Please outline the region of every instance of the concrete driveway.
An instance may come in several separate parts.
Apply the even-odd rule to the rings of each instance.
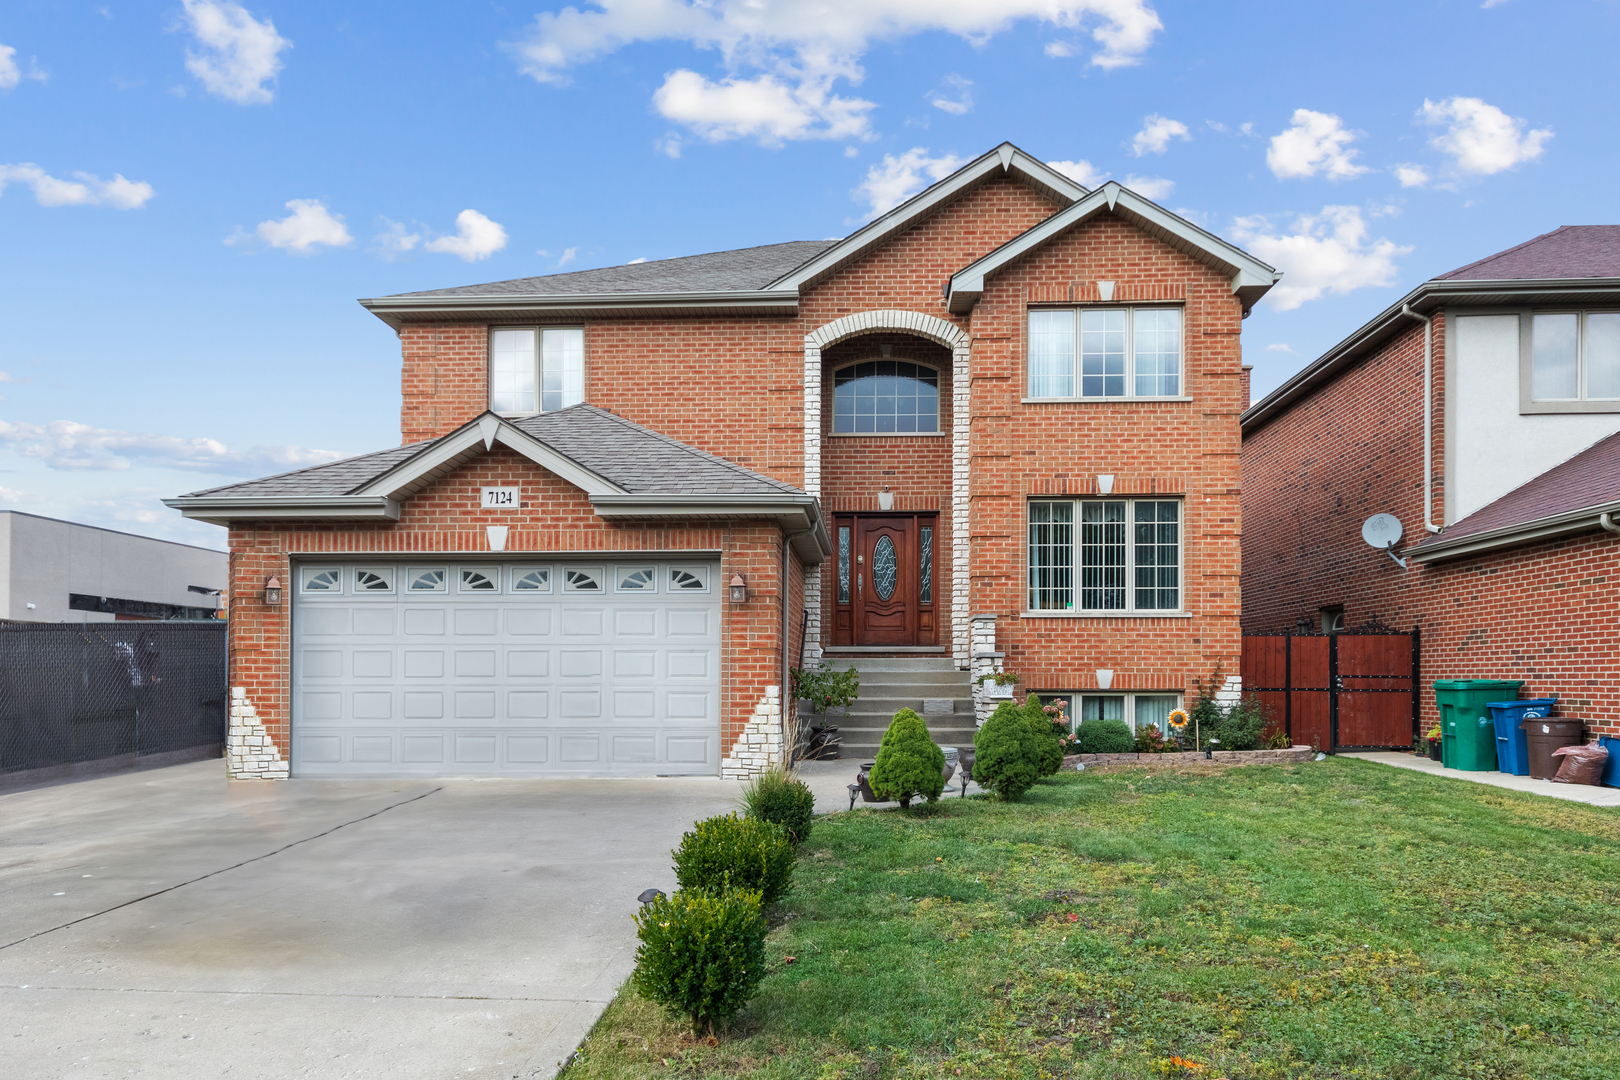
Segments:
[[[227,784],[220,761],[211,761],[0,796],[0,1055],[6,1075],[40,1080],[57,1077],[549,1078],[593,1024],[633,966],[635,896],[646,887],[674,890],[669,851],[694,820],[733,808],[739,785],[714,779],[602,780],[301,781]]]

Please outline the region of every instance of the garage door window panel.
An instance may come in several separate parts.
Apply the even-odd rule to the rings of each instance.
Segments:
[[[394,567],[357,567],[355,571],[354,584],[357,593],[375,593],[390,594],[394,592]]]
[[[564,575],[564,592],[593,592],[600,593],[602,589],[603,571],[599,568],[567,568]]]
[[[657,592],[657,574],[655,566],[626,567],[622,566],[616,568],[616,592]]]
[[[312,566],[303,568],[301,577],[302,589],[305,593],[340,593],[342,589],[342,568]]]
[[[499,591],[498,578],[498,572],[493,570],[469,568],[462,568],[459,575],[460,589],[461,593],[494,593]]]
[[[513,567],[512,572],[512,592],[532,592],[547,593],[551,592],[551,576],[549,567]]]
[[[706,568],[702,567],[671,566],[668,571],[671,591],[706,593],[710,587]]]
[[[413,568],[408,569],[409,591],[417,592],[443,593],[447,588],[448,572],[446,568]]]

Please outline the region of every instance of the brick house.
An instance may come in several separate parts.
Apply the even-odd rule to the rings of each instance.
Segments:
[[[1067,696],[1073,712],[1158,724],[1201,676],[1236,672],[1239,653],[1239,413],[1243,402],[1240,320],[1278,277],[1271,267],[1113,182],[1091,191],[1006,143],[840,241],[799,242],[361,301],[399,333],[403,356],[402,446],[332,464],[187,495],[168,504],[231,529],[233,775],[547,774],[747,774],[780,759],[788,668],[825,662],[863,666],[863,700],[926,706],[936,740],[971,740],[975,669],[1017,672],[1022,689]],[[877,735],[850,718],[845,756],[875,747]]]
[[[1616,621],[1620,598],[1615,515],[1620,507],[1620,226],[1565,227],[1423,283],[1243,414],[1243,627],[1249,633],[1277,632],[1294,626],[1327,631],[1375,620],[1402,630],[1421,629],[1424,729],[1437,721],[1432,680],[1471,677],[1522,679],[1524,695],[1560,697],[1561,710],[1608,734],[1620,731],[1620,651]],[[1390,513],[1402,522],[1404,568],[1360,537],[1365,518]]]

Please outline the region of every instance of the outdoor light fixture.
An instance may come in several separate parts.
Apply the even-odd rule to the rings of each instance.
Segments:
[[[638,901],[643,905],[648,905],[665,898],[665,894],[659,890],[650,888],[643,891],[638,897]]]
[[[264,603],[268,606],[280,606],[282,599],[282,586],[278,577],[272,575],[265,583],[263,595]]]
[[[878,495],[878,502],[881,510],[887,512],[893,510],[894,495],[886,485],[882,490]]]
[[[735,573],[729,584],[729,596],[731,604],[744,604],[747,600],[747,585],[745,577],[739,573]]]

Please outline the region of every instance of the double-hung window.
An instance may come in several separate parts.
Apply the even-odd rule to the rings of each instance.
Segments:
[[[1030,501],[1028,513],[1028,602],[1030,611],[1105,613],[1179,612],[1181,608],[1182,504],[1179,500],[1150,499]]]
[[[1620,312],[1538,312],[1531,316],[1530,366],[1531,402],[1547,402],[1620,401]]]
[[[1175,397],[1182,395],[1182,311],[1176,307],[1037,309],[1029,313],[1028,354],[1028,397],[1039,399],[1093,399]]]
[[[583,328],[500,328],[492,330],[490,340],[490,410],[504,415],[554,411],[583,402]]]

